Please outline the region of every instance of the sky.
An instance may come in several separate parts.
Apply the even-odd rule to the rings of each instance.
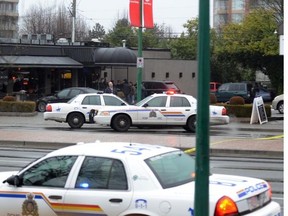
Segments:
[[[101,24],[107,30],[112,29],[116,21],[124,16],[123,14],[128,14],[129,10],[129,0],[76,0],[76,5],[77,13],[76,17],[79,16],[83,17],[92,28],[97,22]],[[153,6],[154,22],[160,25],[163,24],[168,27],[172,27],[173,33],[180,33],[184,31],[183,25],[190,19],[198,17],[199,7],[199,0],[153,0]],[[41,1],[46,4],[54,4],[63,2],[67,7],[71,4],[73,0],[19,0],[19,8],[20,18],[31,5],[36,4]],[[210,12],[212,8],[212,0],[210,0]]]

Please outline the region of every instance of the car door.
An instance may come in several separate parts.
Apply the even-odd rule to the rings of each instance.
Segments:
[[[83,162],[75,178],[75,180],[72,184],[65,197],[65,205],[67,206],[67,211],[62,215],[80,215],[84,214],[91,215],[118,215],[129,207],[132,197],[133,191],[131,187],[128,183],[127,173],[124,166],[123,162],[117,159],[104,157],[89,156],[83,157]],[[72,208],[68,208],[69,205]]]
[[[159,95],[155,96],[154,98],[154,96],[144,104],[142,106],[140,110],[139,108],[138,115],[138,120],[137,124],[150,125],[166,125],[166,119],[165,115],[162,114],[163,111],[166,111],[167,97],[168,99],[167,95]]]
[[[169,98],[168,102],[169,106],[167,106],[165,111],[162,111],[162,114],[166,117],[167,125],[185,125],[188,118],[191,114],[195,114],[197,109],[195,103],[192,107],[187,97],[178,95],[170,95]]]
[[[80,110],[85,116],[86,122],[89,122],[89,115],[91,110],[94,109],[99,109],[99,107],[101,107],[103,103],[101,100],[101,96],[99,95],[88,95],[84,97],[80,105]]]
[[[64,208],[63,204],[64,196],[67,190],[65,186],[71,170],[77,158],[76,156],[56,156],[54,157],[46,158],[32,165],[19,174],[19,183],[17,188],[12,181],[9,185],[8,181],[1,187],[0,194],[0,201],[1,215],[23,215],[27,216],[34,215],[58,215]]]

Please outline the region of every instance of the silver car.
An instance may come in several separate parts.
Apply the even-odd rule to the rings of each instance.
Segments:
[[[276,96],[272,102],[272,107],[274,110],[278,110],[280,112],[278,113],[284,114],[284,94],[283,94]]]

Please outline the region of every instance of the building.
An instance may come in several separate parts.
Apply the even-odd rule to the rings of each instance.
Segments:
[[[19,19],[18,6],[19,0],[0,0],[0,38],[18,38],[18,17]]]
[[[237,23],[241,22],[245,16],[247,14],[251,11],[250,10],[260,5],[261,0],[214,0],[213,21],[213,26],[215,29],[219,29],[224,25],[228,23],[234,22]]]
[[[34,40],[28,40],[18,39],[18,42],[9,43],[0,40],[0,93],[2,90],[2,95],[15,93],[15,90],[8,92],[7,89],[11,89],[8,84],[12,84],[21,81],[22,87],[28,94],[36,92],[38,97],[42,95],[48,95],[67,87],[76,86],[89,87],[101,90],[102,83],[112,80],[116,83],[125,79],[134,83],[137,81],[137,70],[136,66],[137,60],[137,50],[123,47],[111,47],[95,43],[85,43],[77,45],[73,44],[59,44],[48,41],[45,45],[40,36],[40,39]],[[170,50],[153,49],[149,50],[143,50],[144,64],[142,75],[142,80],[173,80],[182,91],[195,97],[197,96],[197,61],[185,60],[175,60],[171,58]]]

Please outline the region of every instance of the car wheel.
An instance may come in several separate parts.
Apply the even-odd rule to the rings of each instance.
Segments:
[[[69,114],[69,115],[67,119],[67,121],[70,127],[74,129],[81,128],[84,123],[84,118],[82,114],[80,113],[73,113]]]
[[[284,105],[283,101],[280,101],[277,106],[277,109],[280,114],[284,114]]]
[[[187,121],[186,126],[184,126],[184,129],[190,132],[196,132],[196,116],[194,115],[195,116],[190,116]]]
[[[128,131],[129,127],[130,129],[131,123],[130,118],[126,115],[121,114],[116,116],[115,116],[112,122],[112,124],[111,128],[112,128],[117,131],[119,132],[123,132]]]
[[[47,106],[46,102],[42,101],[39,101],[38,105],[37,106],[38,111],[41,112],[45,112],[46,110],[46,104]]]

